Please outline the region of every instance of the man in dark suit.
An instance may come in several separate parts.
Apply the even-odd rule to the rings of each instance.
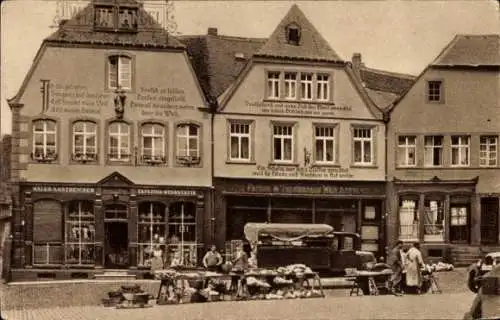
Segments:
[[[400,284],[402,279],[403,265],[401,250],[403,246],[403,242],[399,240],[396,244],[391,251],[387,260],[387,264],[392,268],[393,273],[389,281],[389,288],[392,293],[397,296],[402,295],[401,290]]]

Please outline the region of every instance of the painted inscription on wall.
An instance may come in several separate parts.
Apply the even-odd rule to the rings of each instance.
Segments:
[[[89,91],[88,87],[84,85],[64,84],[59,84],[51,83],[49,86],[49,98],[48,109],[50,112],[63,113],[73,113],[96,114],[100,114],[102,108],[108,106],[110,98],[110,93],[101,93]]]
[[[149,117],[161,116],[162,117],[177,116],[184,110],[194,110],[196,107],[186,104],[186,95],[184,90],[180,88],[167,88],[145,87],[140,87],[136,96],[130,103],[130,108],[139,112],[142,116]]]
[[[246,101],[246,106],[253,112],[272,114],[297,115],[310,116],[337,116],[339,111],[351,111],[353,107],[345,105],[336,105],[332,103],[307,103],[299,102],[301,103],[289,102],[278,102]]]
[[[258,165],[256,171],[252,172],[252,176],[265,177],[275,177],[298,178],[306,178],[329,179],[337,179],[341,178],[348,179],[354,177],[347,168],[314,167],[278,166],[262,166]]]

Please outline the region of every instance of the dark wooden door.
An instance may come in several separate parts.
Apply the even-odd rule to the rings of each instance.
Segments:
[[[481,198],[481,244],[498,244],[499,228],[499,197],[492,198]]]

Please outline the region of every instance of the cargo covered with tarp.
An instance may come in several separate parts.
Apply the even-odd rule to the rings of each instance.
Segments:
[[[299,240],[308,237],[316,238],[321,237],[333,236],[332,233],[335,230],[330,225],[322,224],[288,224],[266,223],[247,223],[244,227],[244,233],[247,240],[251,243],[256,243],[263,237],[273,238],[279,241],[290,241],[288,242]]]

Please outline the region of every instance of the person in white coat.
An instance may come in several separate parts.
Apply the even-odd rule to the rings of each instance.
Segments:
[[[418,242],[413,244],[413,245],[408,251],[405,258],[405,262],[406,266],[405,265],[406,275],[406,281],[407,291],[414,292],[418,293],[422,283],[422,278],[421,269],[424,263],[423,260],[422,255],[420,251],[420,246]]]

